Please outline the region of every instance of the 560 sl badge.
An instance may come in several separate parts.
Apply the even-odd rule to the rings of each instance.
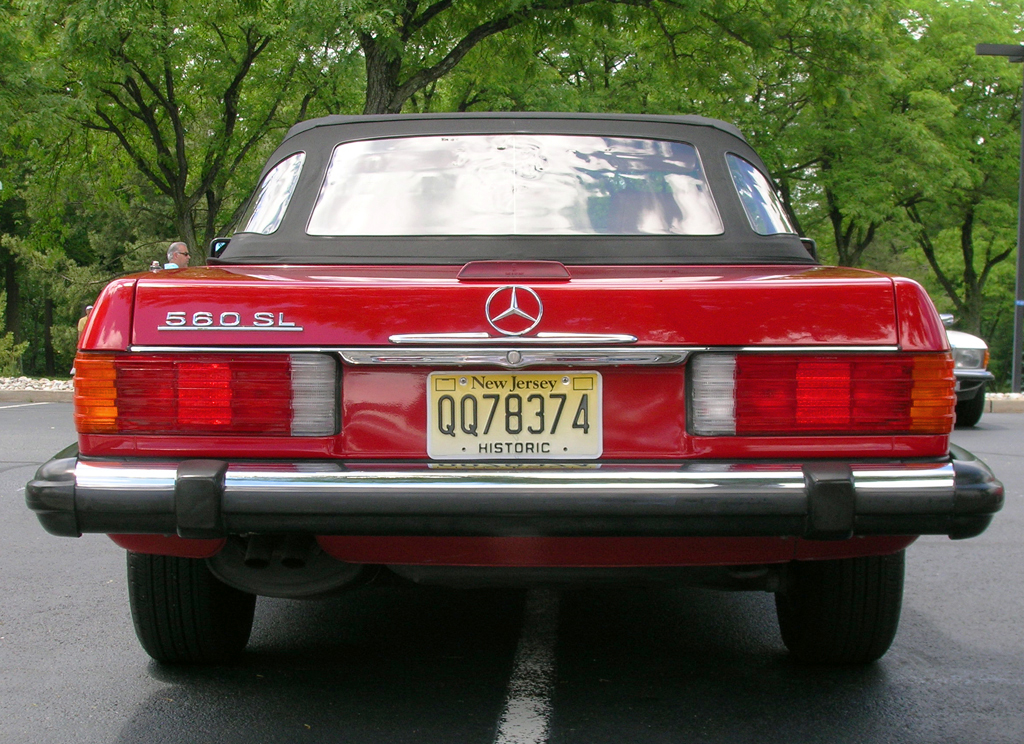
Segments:
[[[236,331],[302,331],[303,327],[286,320],[284,312],[254,312],[250,321],[246,315],[247,324],[243,322],[243,314],[235,311],[227,311],[218,313],[206,311],[197,311],[190,314],[185,311],[168,311],[164,325],[157,326],[159,331],[209,331],[213,330]]]

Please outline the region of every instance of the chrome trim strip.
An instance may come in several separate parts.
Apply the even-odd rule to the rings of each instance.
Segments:
[[[753,352],[776,353],[800,353],[813,352],[836,353],[885,352],[897,352],[902,351],[898,345],[835,346],[837,345],[823,346],[803,345],[805,346],[758,346],[726,347],[713,347],[714,352]]]
[[[892,513],[897,510],[906,512],[906,504],[894,506],[892,497],[909,493],[914,493],[916,507],[922,512],[944,513],[952,511],[955,491],[955,473],[952,463],[927,467],[913,468],[904,467],[898,469],[891,466],[855,466],[852,470],[856,495],[858,512],[874,514]]]
[[[317,513],[325,499],[351,514],[379,513],[418,514],[431,513],[427,503],[444,505],[433,508],[448,514],[480,515],[531,512],[540,507],[539,501],[556,495],[555,502],[545,501],[545,513],[576,513],[580,508],[579,499],[587,500],[587,513],[614,513],[620,509],[635,512],[638,508],[656,515],[667,510],[674,514],[697,513],[707,510],[709,500],[714,500],[719,515],[733,511],[798,514],[807,512],[803,476],[801,470],[730,474],[723,472],[654,471],[532,470],[349,471],[310,473],[295,473],[239,466],[229,468],[225,478],[224,513],[274,514],[274,504],[287,497],[289,514]]]
[[[384,347],[215,347],[133,346],[129,350],[134,353],[336,353],[347,363],[353,365],[440,366],[490,365],[510,369],[519,369],[531,366],[548,365],[559,365],[567,367],[629,365],[646,366],[682,364],[693,352],[706,351],[707,347],[676,347],[586,348],[582,349],[560,348],[516,348],[517,343],[506,339],[506,346],[499,348],[421,348],[401,350]]]
[[[606,349],[602,348],[570,349],[501,348],[496,349],[422,348],[405,350],[347,349],[339,352],[344,361],[353,365],[448,366],[491,365],[511,369],[543,365],[555,365],[564,367],[626,365],[648,366],[682,364],[695,349],[673,348],[634,348],[627,349]]]
[[[984,380],[986,381],[995,379],[993,374],[985,369],[961,369],[954,369],[954,374],[956,378],[975,380]]]
[[[323,353],[337,354],[349,365],[460,367],[478,365],[518,370],[534,366],[588,367],[593,366],[668,366],[683,364],[691,354],[704,352],[719,353],[756,352],[820,353],[895,352],[898,347],[679,347],[635,346],[627,348],[605,348],[597,347],[569,348],[557,347],[539,348],[520,344],[530,339],[490,339],[503,342],[501,347],[420,347],[404,349],[389,347],[250,347],[199,346],[185,347],[163,346],[131,346],[130,351],[140,353]]]
[[[588,510],[642,505],[646,501],[654,514],[664,507],[685,511],[687,502],[697,509],[707,510],[711,499],[718,514],[727,514],[734,505],[748,514],[759,510],[758,503],[773,514],[807,512],[805,475],[800,464],[736,464],[700,462],[670,466],[622,466],[595,461],[595,468],[538,468],[458,467],[430,468],[425,465],[403,468],[392,466],[347,468],[338,463],[228,464],[224,484],[224,512],[269,513],[287,505],[287,513],[300,514],[323,505],[323,498],[342,500],[337,506],[355,513],[419,512],[433,502],[428,496],[446,496],[445,506],[464,513],[501,512],[514,504],[526,510],[531,499],[561,494],[566,512],[579,508],[578,498],[588,499]],[[926,513],[951,510],[955,489],[954,465],[947,463],[856,465],[852,471],[859,513],[886,513],[886,496],[914,497],[914,511]],[[124,501],[127,507],[140,492],[165,496],[174,494],[177,462],[78,461],[75,471],[76,490],[99,497],[109,504]],[[899,506],[904,514],[908,506],[904,500]]]
[[[245,353],[268,354],[315,353],[338,353],[343,350],[339,347],[304,346],[183,346],[133,345],[128,347],[128,351],[132,353]]]
[[[197,326],[193,325],[189,326],[164,326],[157,326],[157,331],[219,331],[223,332],[244,331],[271,331],[276,332],[280,331],[299,332],[305,329],[301,326],[265,326],[261,327],[253,326]]]
[[[135,465],[122,464],[115,462],[92,462],[79,460],[75,468],[76,490],[83,489],[89,491],[119,490],[129,487],[137,491],[151,491],[174,490],[177,471],[176,464],[154,463]]]
[[[517,336],[513,338],[509,335],[497,337],[482,333],[444,333],[396,334],[389,337],[389,341],[394,344],[508,344],[512,342],[519,344],[551,344],[555,343],[574,344],[627,344],[636,343],[638,339],[635,335],[625,334],[548,333],[542,332],[532,336]]]
[[[337,346],[203,346],[131,345],[127,350],[133,353],[204,353],[208,352],[225,353],[332,353],[339,354],[354,353],[395,353],[387,346],[369,346],[359,347]],[[640,346],[633,349],[612,349],[615,353],[652,352],[681,352],[690,353],[705,352],[726,353],[749,352],[782,353],[809,353],[813,352],[838,353],[900,352],[900,346],[773,346],[769,347],[747,346]],[[531,345],[538,343],[527,339],[506,337],[492,341],[504,343],[505,347],[494,350],[505,352],[518,348],[527,342]],[[552,351],[572,352],[572,349],[551,348]],[[429,347],[410,351],[430,351]],[[545,343],[551,343],[551,339],[544,338]],[[453,350],[445,346],[446,351]],[[465,334],[472,336],[481,334]]]
[[[946,493],[955,487],[955,475],[952,463],[937,465],[895,468],[891,466],[860,467],[856,466],[852,469],[855,487],[858,491],[875,494],[891,490],[901,490],[909,488],[919,491],[933,490],[937,493]]]

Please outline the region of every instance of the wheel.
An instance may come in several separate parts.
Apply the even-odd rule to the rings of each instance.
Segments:
[[[983,384],[973,398],[957,402],[955,410],[956,412],[956,427],[973,427],[978,423],[983,413],[985,401],[985,387]]]
[[[904,551],[895,554],[826,561],[800,561],[790,564],[783,590],[776,594],[776,608],[783,641],[795,658],[803,663],[822,664],[863,664],[877,660],[888,650],[897,630],[901,608],[904,573]]]
[[[142,646],[153,659],[167,663],[205,663],[224,662],[241,653],[248,641],[253,621],[256,597],[233,588],[221,582],[209,571],[204,560],[153,555],[128,552],[127,561],[129,600],[136,633]]]

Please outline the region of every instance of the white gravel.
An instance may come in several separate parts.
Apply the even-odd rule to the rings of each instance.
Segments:
[[[0,391],[73,391],[73,380],[52,380],[44,378],[32,378],[21,376],[23,377],[0,377]]]

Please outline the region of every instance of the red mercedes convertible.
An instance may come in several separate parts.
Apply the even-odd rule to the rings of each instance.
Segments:
[[[907,548],[923,533],[965,538],[981,534],[1003,503],[1003,487],[980,461],[950,445],[955,403],[954,368],[944,328],[925,291],[911,280],[870,271],[821,266],[812,241],[799,237],[762,161],[732,125],[698,116],[524,114],[329,117],[297,124],[270,159],[232,236],[212,242],[206,266],[133,275],[110,283],[95,304],[74,362],[77,443],[43,466],[27,487],[27,503],[56,536],[106,532],[127,554],[130,603],[139,640],[161,662],[219,662],[242,652],[248,640],[257,596],[315,598],[374,581],[513,585],[599,581],[686,583],[775,593],[782,640],[798,661],[863,664],[884,655],[897,631]]]

